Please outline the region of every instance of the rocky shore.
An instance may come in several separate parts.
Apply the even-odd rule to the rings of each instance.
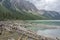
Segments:
[[[24,20],[22,21],[22,20],[16,20],[14,21],[12,20],[12,21],[9,20],[9,21],[0,21],[0,24],[4,25],[8,27],[8,26],[13,26],[13,27],[16,27],[17,26],[19,28],[19,27],[24,27],[24,28],[27,28],[27,27],[39,27],[39,28],[47,28],[47,29],[60,29],[60,27],[59,26],[56,27],[57,26],[45,25],[45,24],[36,24],[36,23],[30,23],[30,22],[24,21]],[[48,38],[48,40],[60,40],[59,38],[49,37],[49,36],[47,37]],[[31,29],[28,29],[28,30],[31,30]],[[4,26],[3,26],[4,29]],[[34,31],[32,30],[32,31]],[[9,29],[8,29],[9,30]],[[1,37],[1,36],[0,36]],[[3,37],[3,36],[2,36]],[[46,36],[45,36],[46,37]]]

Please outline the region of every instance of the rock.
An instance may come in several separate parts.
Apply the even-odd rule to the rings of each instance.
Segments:
[[[10,38],[7,40],[16,40],[14,38]]]

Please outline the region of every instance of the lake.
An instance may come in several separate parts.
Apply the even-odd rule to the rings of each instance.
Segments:
[[[54,37],[60,37],[60,29],[49,29],[37,27],[32,26],[34,27],[29,27],[27,28],[37,32],[38,35],[41,35]],[[39,24],[51,25],[58,26],[60,27],[60,21],[46,21],[36,20],[32,20],[28,22]]]
[[[48,29],[44,30],[38,30],[37,33],[39,35],[47,36],[54,37],[60,37],[60,29]]]

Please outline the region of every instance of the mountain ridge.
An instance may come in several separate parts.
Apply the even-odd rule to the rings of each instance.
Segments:
[[[51,19],[56,20],[56,19],[59,20],[60,19],[59,17],[60,17],[60,14],[58,12],[55,11],[38,10],[34,4],[28,1],[25,0],[3,0],[2,1],[0,0],[0,5],[3,5],[4,7],[3,8],[1,7],[2,8],[1,10],[4,8],[4,11],[9,10],[12,15],[15,15],[13,18],[15,18],[16,15],[17,19],[19,18],[19,19],[25,19],[25,20],[28,20],[30,18],[31,19],[43,20],[44,19],[44,20],[49,20],[49,19],[51,20]],[[18,14],[18,15],[15,14]],[[5,10],[5,9],[7,9]],[[19,16],[18,16],[19,15]],[[25,18],[24,18],[25,17]]]
[[[16,6],[14,8],[14,5],[13,6],[11,5],[10,0],[5,0],[3,1],[2,5],[0,4],[0,15],[2,15],[0,16],[0,20],[37,20],[38,18],[39,20],[46,19],[44,16],[38,16],[38,15],[34,15],[34,14],[32,14],[31,12],[25,11],[19,9],[17,12],[16,8],[15,8]],[[0,3],[1,3],[1,2]],[[21,9],[22,9],[22,8]],[[1,17],[2,16],[2,17]]]

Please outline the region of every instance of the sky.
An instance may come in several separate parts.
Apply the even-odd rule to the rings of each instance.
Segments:
[[[45,10],[56,11],[60,12],[60,0],[28,0],[31,2],[40,10],[43,9]]]

